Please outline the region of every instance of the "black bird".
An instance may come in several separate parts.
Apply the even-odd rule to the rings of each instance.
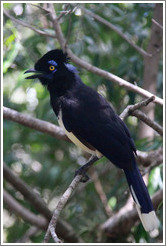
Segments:
[[[50,103],[58,119],[59,124],[64,130],[67,136],[78,146],[89,153],[98,157],[99,158],[103,155],[107,157],[111,162],[124,171],[127,181],[141,221],[146,231],[152,231],[157,228],[158,228],[159,222],[156,215],[147,189],[137,166],[135,158],[136,153],[136,149],[132,138],[127,127],[124,123],[114,111],[108,102],[99,94],[91,88],[87,86],[83,83],[78,75],[78,71],[73,65],[69,64],[69,57],[61,50],[58,49],[50,51],[37,61],[33,69],[28,70],[24,73],[34,73],[26,79],[31,79],[38,78],[42,84],[47,88],[50,94]]]

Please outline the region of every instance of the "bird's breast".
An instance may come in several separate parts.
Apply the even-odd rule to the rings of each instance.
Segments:
[[[57,117],[58,121],[58,122],[60,126],[64,131],[65,133],[68,137],[75,145],[79,147],[86,152],[91,153],[89,154],[95,155],[99,158],[101,158],[102,154],[99,152],[94,148],[92,149],[90,148],[79,140],[72,132],[70,132],[67,130],[63,121],[62,110],[60,109]]]

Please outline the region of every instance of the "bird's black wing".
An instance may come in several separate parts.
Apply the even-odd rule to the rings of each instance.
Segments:
[[[63,101],[62,108],[63,115],[62,116],[64,125],[68,132],[72,132],[82,143],[84,139],[84,141],[88,143],[100,152],[116,165],[121,168],[131,168],[134,157],[134,152],[136,152],[135,146],[127,127],[119,117],[120,116],[116,115],[111,107],[104,98],[94,91],[88,87],[81,90],[77,95],[72,92],[72,96],[64,99]]]

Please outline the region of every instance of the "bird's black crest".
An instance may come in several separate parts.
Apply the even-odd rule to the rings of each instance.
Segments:
[[[56,50],[52,50],[46,53],[41,59],[46,60],[54,60],[59,63],[68,63],[70,62],[70,58],[68,57],[67,53],[62,53],[64,52],[60,49],[54,49]]]

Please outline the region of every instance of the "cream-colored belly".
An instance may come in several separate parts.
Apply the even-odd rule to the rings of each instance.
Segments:
[[[75,145],[79,147],[83,150],[89,153],[98,157],[99,158],[101,158],[102,154],[99,151],[90,149],[82,143],[81,143],[79,139],[75,137],[75,136],[72,132],[68,132],[65,128],[62,120],[62,114],[61,109],[57,118],[58,120],[58,122],[60,126],[64,131],[65,133],[68,137]]]

